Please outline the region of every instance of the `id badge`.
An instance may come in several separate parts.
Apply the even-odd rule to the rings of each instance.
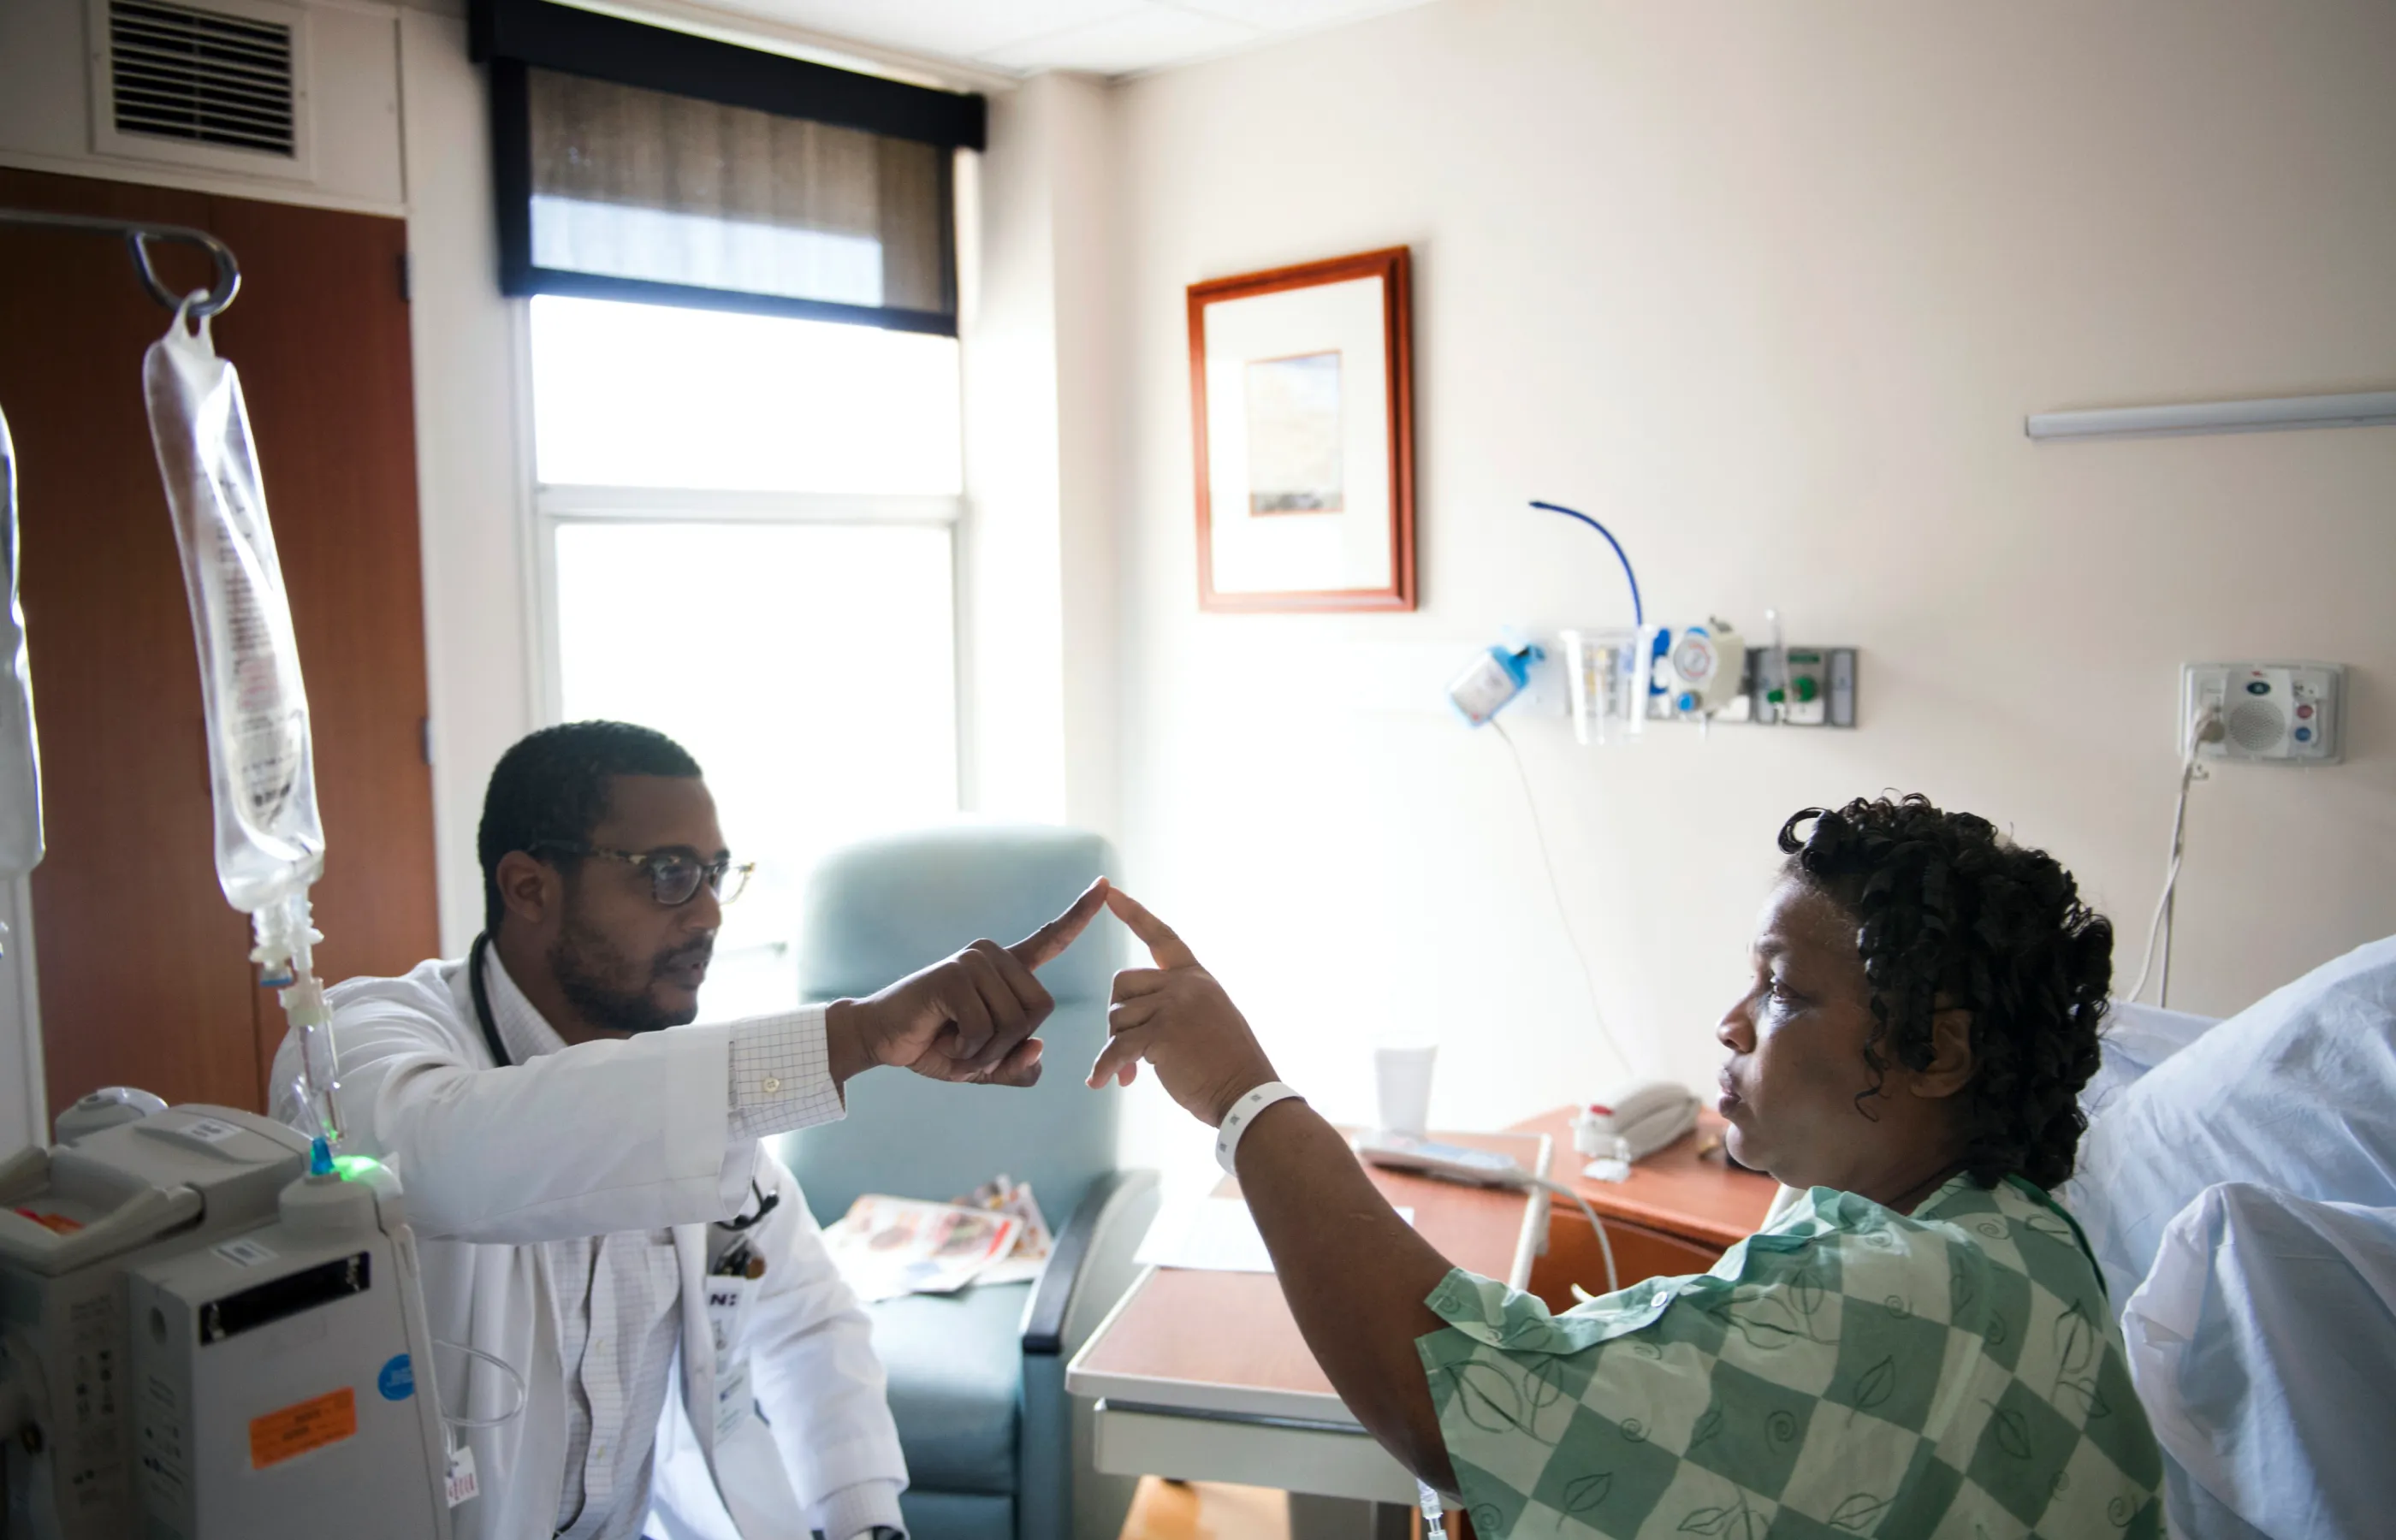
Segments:
[[[753,1403],[746,1343],[746,1318],[758,1285],[757,1280],[742,1277],[712,1276],[706,1279],[708,1314],[714,1354],[714,1438],[718,1443],[742,1425],[752,1414]]]

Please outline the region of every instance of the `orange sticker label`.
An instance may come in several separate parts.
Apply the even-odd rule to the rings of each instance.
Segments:
[[[252,1468],[261,1469],[306,1452],[351,1438],[357,1427],[353,1391],[347,1387],[252,1419],[249,1426]]]

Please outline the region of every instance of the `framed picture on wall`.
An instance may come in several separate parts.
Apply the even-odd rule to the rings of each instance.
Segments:
[[[1201,606],[1214,611],[1410,610],[1417,604],[1408,249],[1399,247],[1193,285],[1188,291]]]

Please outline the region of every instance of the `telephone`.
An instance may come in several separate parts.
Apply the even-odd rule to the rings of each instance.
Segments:
[[[1572,1122],[1576,1150],[1596,1162],[1634,1162],[1668,1146],[1696,1126],[1699,1100],[1684,1086],[1667,1082],[1654,1081],[1630,1083],[1577,1110]]]

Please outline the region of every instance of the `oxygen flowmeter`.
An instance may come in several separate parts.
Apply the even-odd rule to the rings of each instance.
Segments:
[[[1738,697],[1747,675],[1747,653],[1744,644],[1729,623],[1716,617],[1708,624],[1685,626],[1669,646],[1669,682],[1660,686],[1670,696],[1672,710],[1684,717],[1710,717]]]

